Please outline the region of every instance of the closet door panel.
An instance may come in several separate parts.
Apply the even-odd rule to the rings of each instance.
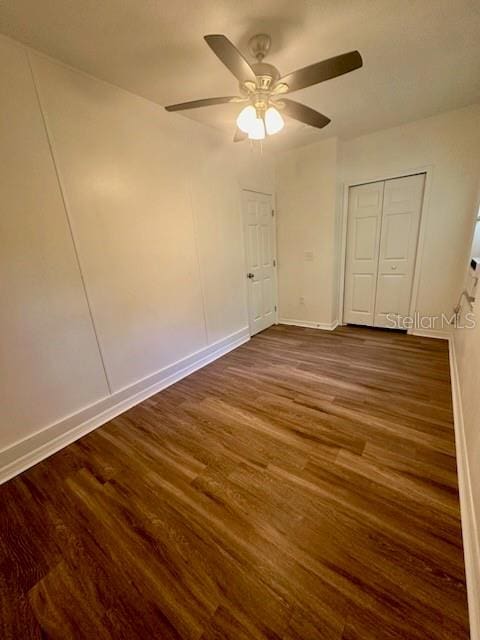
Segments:
[[[374,317],[381,222],[384,182],[380,182],[350,187],[347,234],[347,248],[345,278],[344,313],[344,322],[354,324],[373,325]]]
[[[409,313],[410,301],[417,248],[418,233],[424,186],[425,174],[421,174],[385,181],[379,257],[374,326],[394,328],[395,322],[399,328],[403,328],[403,320]]]

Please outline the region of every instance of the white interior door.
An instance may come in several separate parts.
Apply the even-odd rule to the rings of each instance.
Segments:
[[[386,181],[384,191],[382,223],[378,271],[374,326],[392,328],[392,319],[388,320],[387,315],[398,316],[400,320],[409,314],[410,301],[417,248],[418,233],[424,186],[424,174],[420,174]],[[400,322],[399,327],[405,326]]]
[[[349,323],[391,328],[395,326],[390,318],[397,317],[402,318],[408,315],[412,288],[424,186],[425,173],[352,187],[349,193],[344,305],[344,322]]]
[[[274,222],[272,202],[272,196],[244,190],[243,195],[243,213],[246,256],[249,319],[250,333],[253,335],[275,323],[276,297],[276,274]]]
[[[384,181],[351,187],[349,194],[347,237],[347,253],[345,275],[344,314],[344,322],[349,323],[367,325],[373,325],[374,321],[378,263],[383,201]]]

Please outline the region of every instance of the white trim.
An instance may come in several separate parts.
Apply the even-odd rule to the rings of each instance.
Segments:
[[[0,483],[4,482],[44,459],[137,404],[236,348],[250,339],[248,327],[244,327],[238,331],[185,357],[145,378],[69,416],[54,424],[50,425],[35,433],[0,451]]]
[[[417,306],[419,286],[426,234],[433,171],[433,164],[398,172],[393,175],[389,174],[382,177],[368,178],[344,183],[341,234],[339,284],[338,312],[339,324],[343,324],[344,306],[344,294],[345,276],[347,233],[349,189],[355,186],[405,177],[425,173],[425,180],[422,205],[420,216],[420,222],[414,271],[409,311],[409,315],[413,316]]]
[[[275,314],[275,324],[279,324],[279,288],[278,281],[279,283],[278,272],[278,239],[277,228],[278,212],[276,198],[276,193],[273,193],[271,196],[272,207],[274,212],[273,221],[273,241],[274,253],[275,265],[274,269],[275,279],[275,305],[276,309]]]
[[[340,245],[339,249],[340,253],[339,284],[338,310],[337,312],[339,320],[339,324],[343,325],[344,307],[345,283],[346,257],[347,235],[349,196],[349,191],[350,187],[355,185],[345,182],[343,192],[343,201],[341,227]]]
[[[288,318],[279,318],[278,323],[281,324],[295,326],[332,331],[338,326],[338,322],[327,323],[311,321],[300,320]]]
[[[464,427],[460,384],[453,335],[449,339],[449,355],[455,434],[457,467],[463,540],[468,602],[471,640],[480,640],[480,555],[479,526],[474,504]]]
[[[407,334],[416,336],[421,337],[425,337],[439,339],[450,340],[450,334],[444,331],[432,329],[408,329]]]

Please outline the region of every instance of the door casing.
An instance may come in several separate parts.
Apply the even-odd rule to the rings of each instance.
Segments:
[[[420,216],[420,223],[418,235],[418,241],[409,311],[409,315],[413,316],[417,304],[419,285],[424,249],[429,209],[429,204],[433,174],[433,165],[427,165],[381,176],[367,177],[344,183],[343,196],[343,204],[341,226],[340,249],[340,263],[338,289],[339,293],[338,300],[338,325],[344,324],[344,299],[347,241],[347,231],[349,196],[349,191],[351,187],[403,177],[425,173],[425,182],[422,206]],[[415,329],[408,329],[407,333],[414,333]]]

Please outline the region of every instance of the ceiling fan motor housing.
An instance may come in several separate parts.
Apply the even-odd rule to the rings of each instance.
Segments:
[[[273,65],[266,63],[262,62],[258,62],[251,65],[253,70],[257,77],[257,85],[258,89],[263,90],[267,90],[271,88],[280,78],[280,74],[278,70]]]
[[[269,51],[271,46],[271,37],[267,34],[257,34],[250,38],[248,45],[251,53],[254,56],[258,62],[262,61]]]
[[[251,66],[256,76],[256,82],[245,82],[240,84],[241,93],[247,96],[257,111],[257,117],[263,118],[266,110],[270,104],[270,100],[272,95],[272,89],[276,84],[280,78],[280,74],[277,68],[270,64],[263,62],[252,63]]]

